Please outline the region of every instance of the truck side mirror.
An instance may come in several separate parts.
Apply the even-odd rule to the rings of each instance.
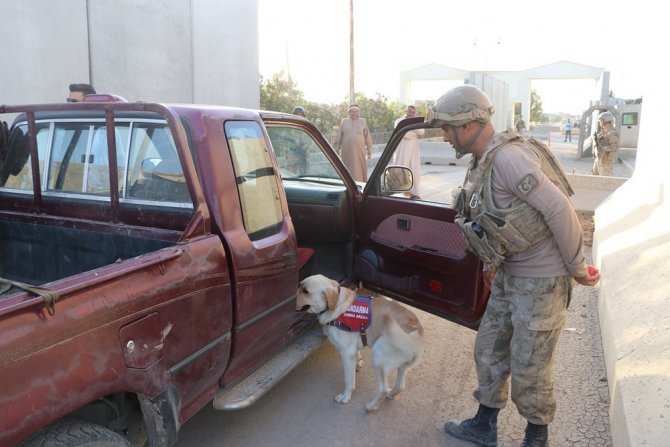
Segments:
[[[413,184],[413,175],[411,170],[404,166],[390,166],[386,168],[382,177],[382,188],[384,192],[396,193],[410,190]]]

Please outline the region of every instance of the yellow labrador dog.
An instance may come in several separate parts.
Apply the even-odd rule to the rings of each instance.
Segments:
[[[414,313],[395,302],[383,297],[358,297],[355,291],[339,286],[338,282],[321,275],[313,275],[303,280],[298,286],[296,310],[309,312],[317,315],[327,337],[340,353],[344,375],[344,391],[335,397],[335,401],[343,404],[349,402],[352,392],[355,387],[355,370],[362,362],[359,351],[367,344],[372,347],[372,362],[376,378],[377,392],[374,398],[365,405],[368,412],[377,410],[385,397],[393,398],[405,388],[405,377],[408,370],[418,362],[424,350],[423,327]],[[393,369],[397,369],[397,379],[393,389],[389,389],[387,380],[389,374]]]

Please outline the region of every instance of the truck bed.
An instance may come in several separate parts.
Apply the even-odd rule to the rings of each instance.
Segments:
[[[117,261],[134,257],[174,245],[179,238],[180,232],[167,230],[151,232],[137,228],[109,223],[93,223],[45,216],[35,217],[24,216],[19,220],[15,214],[12,221],[6,220],[0,214],[0,244],[3,248],[0,252],[0,277],[35,285],[43,284],[111,264]]]

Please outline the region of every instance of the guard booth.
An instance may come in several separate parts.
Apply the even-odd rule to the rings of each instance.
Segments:
[[[617,110],[619,113],[621,123],[617,123],[617,127],[619,131],[619,148],[637,148],[641,113],[641,103],[637,103],[633,104],[617,105]]]

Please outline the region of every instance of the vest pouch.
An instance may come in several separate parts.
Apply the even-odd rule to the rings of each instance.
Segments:
[[[515,232],[517,228],[523,229],[524,234],[523,238],[529,243],[529,246],[534,246],[551,235],[551,231],[545,221],[542,215],[534,208],[527,204],[523,204],[512,211],[505,216],[505,220]]]
[[[459,215],[466,215],[465,208],[466,196],[466,192],[463,188],[459,186],[452,191],[453,208],[457,213]]]
[[[503,254],[498,252],[490,243],[486,233],[480,228],[478,232],[473,229],[473,225],[479,225],[475,222],[469,221],[464,217],[460,217],[454,221],[462,230],[464,234],[466,246],[469,251],[473,253],[484,262],[489,263],[496,267],[502,263],[505,259]]]
[[[522,252],[528,249],[531,245],[529,241],[508,221],[492,214],[487,211],[477,216],[477,221],[489,237],[491,244],[495,246],[496,242],[503,246],[495,250],[507,254],[514,254]]]

